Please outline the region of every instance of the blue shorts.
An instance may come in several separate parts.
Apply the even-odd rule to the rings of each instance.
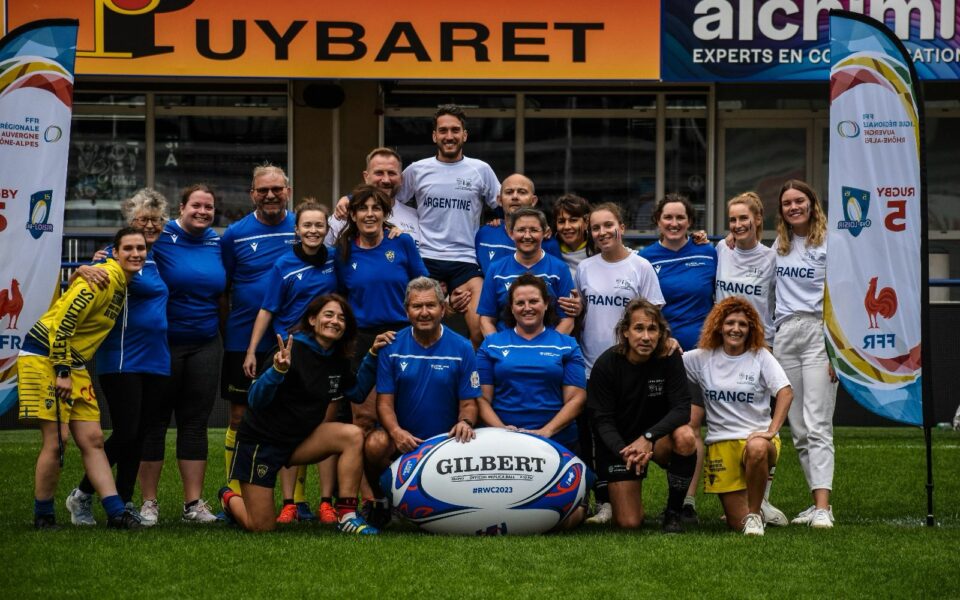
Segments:
[[[448,295],[455,289],[473,278],[482,278],[483,274],[479,266],[474,262],[462,262],[441,260],[426,258],[422,258],[431,278],[446,284]]]
[[[280,469],[286,466],[294,450],[290,448],[246,442],[237,440],[229,479],[235,479],[242,483],[247,483],[273,489]]]

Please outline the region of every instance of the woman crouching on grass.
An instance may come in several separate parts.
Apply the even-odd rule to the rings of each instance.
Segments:
[[[776,465],[780,451],[779,431],[785,421],[793,396],[789,379],[766,345],[761,317],[751,303],[742,297],[734,296],[717,303],[706,318],[697,349],[686,351],[682,358],[689,379],[701,387],[707,420],[705,492],[719,494],[728,525],[748,535],[763,536],[764,520],[761,515],[761,506],[770,468]],[[775,409],[771,417],[771,395],[776,397]]]
[[[224,486],[219,494],[226,515],[250,531],[274,530],[276,517],[273,489],[280,469],[286,466],[314,464],[330,455],[338,455],[338,528],[341,532],[367,535],[380,533],[357,514],[357,494],[362,472],[363,433],[359,427],[326,419],[336,413],[335,401],[347,399],[356,403],[362,402],[374,385],[378,350],[393,340],[392,331],[378,335],[355,376],[350,367],[350,355],[357,330],[355,317],[345,299],[335,294],[320,295],[310,303],[295,333],[284,343],[280,335],[272,364],[261,370],[249,393],[249,407],[237,432],[237,447],[229,477],[240,481],[242,497]]]

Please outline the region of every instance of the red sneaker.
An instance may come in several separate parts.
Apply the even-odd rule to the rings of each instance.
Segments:
[[[328,502],[322,502],[319,506],[317,512],[321,523],[326,525],[338,523],[339,517],[335,508]]]
[[[282,510],[276,520],[277,524],[288,524],[298,522],[297,513],[297,508],[295,504],[288,504],[283,506]]]

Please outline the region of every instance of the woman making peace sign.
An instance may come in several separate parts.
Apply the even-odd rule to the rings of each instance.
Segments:
[[[242,497],[226,487],[219,492],[225,513],[250,531],[273,530],[276,517],[273,490],[280,467],[315,463],[329,455],[339,455],[338,467],[340,532],[375,535],[379,530],[370,526],[356,512],[358,486],[361,481],[363,433],[356,425],[323,421],[328,412],[337,410],[332,402],[344,399],[361,403],[373,386],[377,361],[375,352],[393,340],[392,332],[378,335],[355,376],[351,369],[349,353],[357,331],[356,321],[346,300],[334,293],[317,297],[308,307],[296,332],[284,343],[278,334],[278,346],[271,365],[263,369],[249,391],[249,407],[237,433],[237,448],[231,468],[231,479],[240,480]]]

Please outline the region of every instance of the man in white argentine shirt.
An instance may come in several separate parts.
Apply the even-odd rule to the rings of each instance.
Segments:
[[[482,286],[482,273],[477,263],[474,243],[476,233],[481,223],[483,204],[496,209],[500,185],[492,168],[484,161],[463,156],[463,146],[467,139],[466,117],[460,106],[443,105],[435,112],[432,138],[438,150],[436,155],[413,163],[403,171],[402,186],[396,198],[400,204],[415,200],[419,221],[421,237],[420,252],[431,277],[443,283],[454,300],[468,293],[469,301],[465,315],[471,339],[475,346],[483,340],[476,311]]]

